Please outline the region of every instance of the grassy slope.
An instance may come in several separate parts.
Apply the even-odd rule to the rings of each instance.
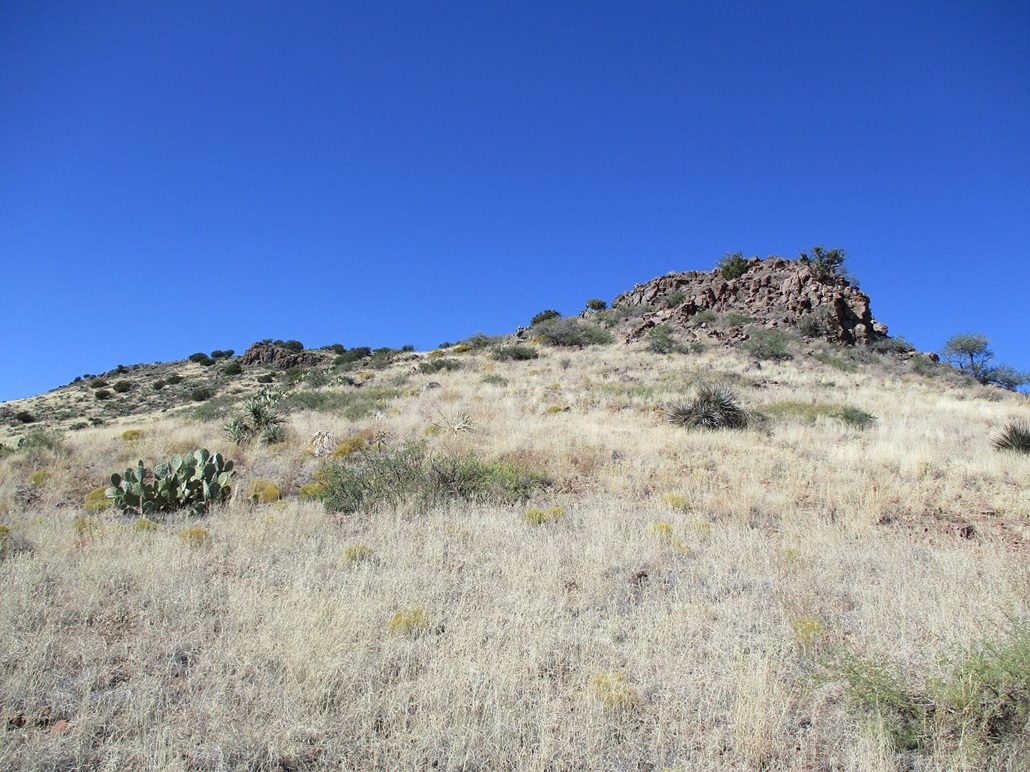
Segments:
[[[376,416],[353,422],[331,412],[295,412],[287,446],[234,448],[216,425],[155,418],[69,434],[64,453],[35,448],[0,460],[0,520],[33,549],[0,561],[0,705],[8,726],[0,735],[0,767],[220,768],[575,769],[895,769],[909,756],[891,745],[889,728],[850,708],[841,679],[817,677],[839,650],[891,661],[916,684],[946,672],[940,657],[1000,636],[1010,618],[1027,616],[1030,578],[1021,540],[1030,515],[1030,458],[992,451],[989,436],[1030,409],[1016,398],[873,368],[848,374],[807,359],[745,373],[746,361],[727,351],[665,358],[618,346],[568,353],[551,350],[533,363],[498,363],[467,353],[461,372],[407,376],[402,395]],[[422,436],[427,424],[451,424],[460,412],[471,416],[476,430],[430,437],[439,450],[510,459],[548,472],[556,486],[529,503],[565,508],[563,519],[540,527],[525,522],[525,507],[458,504],[421,514],[399,511],[337,518],[291,495],[318,468],[304,441],[320,429],[342,438],[372,428],[394,445]],[[201,445],[238,460],[237,490],[257,477],[275,480],[287,494],[283,502],[254,506],[242,497],[203,520],[212,537],[200,547],[184,546],[175,534],[189,523],[173,519],[151,534],[108,512],[99,531],[85,537],[72,527],[86,492],[139,456],[154,462]],[[851,405],[878,416],[875,426],[862,431],[828,418],[779,417],[764,430],[692,434],[664,422],[654,407],[713,377],[733,385],[747,408],[794,401]],[[924,768],[1021,768],[1030,753],[1018,734],[987,750],[942,731],[918,752]],[[422,636],[389,632],[395,611],[422,608],[431,620]],[[349,544],[370,546],[373,559],[349,563],[341,559]],[[130,424],[146,431],[142,442],[127,447],[119,433]],[[410,364],[375,376],[399,384]],[[39,468],[51,475],[38,486],[25,482]],[[507,386],[482,382],[485,372],[508,378]],[[443,388],[416,392],[429,379]]]

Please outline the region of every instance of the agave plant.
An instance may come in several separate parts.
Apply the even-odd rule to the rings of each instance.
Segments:
[[[1030,455],[1030,424],[1024,421],[1016,421],[1007,425],[993,441],[994,447],[1000,450],[1007,450]]]
[[[689,401],[672,403],[664,411],[669,421],[687,428],[714,430],[728,428],[744,428],[748,425],[749,419],[747,412],[737,404],[736,399],[732,394],[713,385],[704,384],[699,386],[693,399]]]

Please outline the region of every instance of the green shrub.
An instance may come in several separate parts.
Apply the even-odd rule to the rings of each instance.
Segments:
[[[668,420],[678,425],[693,429],[717,430],[726,428],[737,429],[745,428],[749,422],[749,417],[746,411],[738,405],[734,396],[729,392],[709,384],[703,384],[698,387],[694,397],[691,401],[673,403],[664,411]]]
[[[23,411],[18,411],[15,415],[16,420],[24,424],[32,423],[36,421],[35,416],[30,412],[26,410],[21,410]]]
[[[206,387],[197,387],[190,392],[190,397],[191,401],[200,402],[208,400],[214,395],[213,389]]]
[[[119,511],[145,516],[188,508],[194,514],[203,514],[213,504],[224,502],[232,492],[229,483],[234,462],[224,460],[220,454],[211,454],[205,449],[199,449],[185,458],[175,455],[167,463],[158,465],[152,472],[145,468],[142,460],[133,468],[127,468],[124,475],[111,474],[111,486],[106,489],[105,494]]]
[[[363,449],[327,464],[318,474],[318,480],[324,484],[322,498],[327,510],[335,512],[373,511],[406,503],[421,511],[449,500],[515,502],[524,500],[549,482],[541,475],[505,461],[484,461],[472,455],[452,456],[430,454],[425,443],[409,443],[395,449]]]
[[[466,345],[471,349],[480,350],[495,344],[501,338],[488,336],[481,332],[478,332],[460,342],[462,345]]]
[[[847,699],[855,709],[871,715],[884,730],[896,750],[929,751],[944,754],[962,751],[965,763],[962,768],[1009,768],[993,764],[1006,756],[1006,740],[1017,740],[1026,734],[1030,712],[1030,631],[1023,625],[1016,624],[1000,641],[983,643],[946,658],[938,658],[944,673],[936,677],[918,679],[906,673],[895,663],[861,656],[843,648],[823,664],[822,679],[844,682]]]
[[[482,376],[481,381],[484,383],[503,387],[508,385],[509,381],[502,376],[493,373],[489,373]]]
[[[834,355],[828,352],[816,352],[811,355],[814,359],[843,372],[857,372],[859,368],[857,363],[850,359]]]
[[[84,511],[94,514],[113,507],[113,501],[105,495],[107,487],[101,486],[87,493],[84,499]]]
[[[1030,454],[1030,423],[1023,421],[1016,421],[1008,424],[992,442],[995,448],[1025,454]]]
[[[108,386],[108,382],[101,378],[95,378],[90,381],[90,388],[96,389],[103,388]]]
[[[672,308],[680,305],[687,299],[687,293],[683,290],[675,290],[665,297],[665,303],[667,307]]]
[[[868,344],[868,348],[876,353],[883,354],[903,354],[915,351],[915,347],[903,337],[899,336],[892,338],[886,336],[872,341]]]
[[[133,387],[132,382],[125,380],[119,380],[114,383],[113,386],[114,391],[120,394],[126,393],[130,391]]]
[[[173,374],[168,375],[165,380],[168,385],[176,385],[182,382],[182,376],[176,373],[171,373]]]
[[[807,423],[813,423],[820,418],[832,419],[863,430],[874,424],[877,419],[871,414],[853,406],[791,401],[771,403],[762,408],[762,413],[771,417],[787,417],[794,418]]]
[[[162,379],[158,379],[153,382],[152,386],[155,391],[159,391],[167,385],[166,381]]]
[[[492,358],[501,361],[525,361],[535,359],[539,357],[539,353],[537,349],[531,346],[523,345],[511,345],[509,346],[500,346],[494,349],[491,353]]]
[[[748,338],[742,344],[743,348],[753,357],[760,360],[780,360],[789,358],[788,343],[788,337],[781,331],[774,328],[767,328],[749,327],[748,332]]]
[[[839,331],[840,325],[833,309],[828,306],[821,306],[811,311],[803,314],[798,318],[796,326],[799,332],[807,338],[826,338],[832,336]]]
[[[727,312],[718,320],[722,325],[729,326],[740,326],[748,323],[752,321],[748,315],[740,312]]]
[[[436,358],[421,362],[418,365],[419,372],[425,374],[437,373],[444,370],[448,372],[461,369],[464,365],[460,360],[448,358]]]
[[[233,376],[240,375],[243,370],[242,365],[237,361],[233,361],[228,364],[222,369],[222,373],[227,376]]]
[[[109,399],[112,393],[107,389],[99,389],[94,392],[94,397],[99,401],[103,401]]]
[[[291,352],[298,353],[304,351],[304,346],[300,341],[293,339],[285,341],[275,341],[274,345],[276,345]]]
[[[256,382],[260,384],[270,384],[274,382],[274,375],[270,373],[266,373],[261,375],[256,378]]]
[[[558,521],[564,517],[565,512],[563,508],[559,506],[553,506],[546,509],[542,509],[535,507],[530,507],[525,514],[525,518],[530,525],[538,526],[550,524]]]
[[[534,325],[534,332],[546,343],[553,346],[566,347],[581,347],[591,345],[602,345],[611,343],[613,339],[611,333],[594,323],[585,321],[575,318],[551,319]]]
[[[199,526],[195,526],[180,530],[177,535],[181,543],[186,546],[194,547],[203,545],[210,539],[211,535],[208,529]]]
[[[429,631],[431,622],[429,614],[422,607],[415,607],[395,612],[387,623],[387,630],[391,633],[395,634],[417,636]]]
[[[352,363],[360,361],[370,356],[372,352],[371,348],[367,347],[357,347],[341,352],[334,360],[334,364],[338,366]]]
[[[738,278],[748,271],[749,265],[748,261],[744,258],[742,252],[738,252],[731,254],[727,252],[717,263],[717,267],[724,279],[731,280]]]
[[[207,354],[203,352],[197,352],[188,356],[188,361],[196,363],[201,363],[209,358]]]
[[[532,326],[536,326],[542,323],[552,320],[561,319],[561,313],[552,309],[548,309],[538,313],[532,317],[530,324]]]
[[[17,444],[18,450],[28,450],[40,448],[59,453],[65,451],[64,441],[62,435],[58,432],[54,431],[50,432],[38,429],[20,438]]]
[[[659,354],[683,353],[687,350],[685,346],[675,339],[672,329],[669,325],[659,324],[647,331],[645,347],[648,351]]]
[[[225,359],[230,358],[235,354],[234,350],[230,349],[228,350],[215,350],[211,352],[210,357],[213,359]]]
[[[799,262],[809,266],[813,274],[817,279],[824,280],[834,276],[851,279],[844,270],[844,264],[846,257],[845,250],[838,248],[827,249],[821,245],[817,245],[810,250],[811,254],[803,252],[799,254]]]
[[[607,302],[601,299],[589,299],[586,303],[586,309],[596,312],[607,310]]]

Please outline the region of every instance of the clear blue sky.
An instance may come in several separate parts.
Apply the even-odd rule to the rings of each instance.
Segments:
[[[726,251],[792,256],[816,243],[843,247],[877,318],[924,350],[935,350],[954,332],[978,331],[990,337],[999,362],[1030,370],[1030,4],[1023,0],[733,2],[491,2],[0,2],[0,277],[4,286],[0,338],[0,400],[28,396],[121,364],[176,359],[273,337],[325,344],[430,347],[477,332],[508,332],[545,307],[577,313],[589,297],[607,298],[669,270],[709,270]]]

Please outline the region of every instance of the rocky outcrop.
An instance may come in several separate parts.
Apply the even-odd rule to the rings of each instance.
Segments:
[[[241,364],[245,366],[264,365],[270,365],[283,370],[299,366],[311,366],[320,363],[324,357],[317,352],[306,350],[296,352],[269,343],[257,342],[250,346],[240,359]]]
[[[734,279],[725,279],[720,271],[671,273],[639,285],[614,299],[612,308],[649,308],[646,319],[629,337],[634,337],[656,324],[667,324],[679,328],[710,326],[696,317],[706,311],[725,316],[734,314],[749,319],[748,324],[800,327],[804,332],[847,345],[869,342],[886,336],[887,328],[874,320],[871,314],[869,297],[843,278],[835,275],[818,276],[807,263],[777,257],[763,258],[750,258],[746,272]]]

